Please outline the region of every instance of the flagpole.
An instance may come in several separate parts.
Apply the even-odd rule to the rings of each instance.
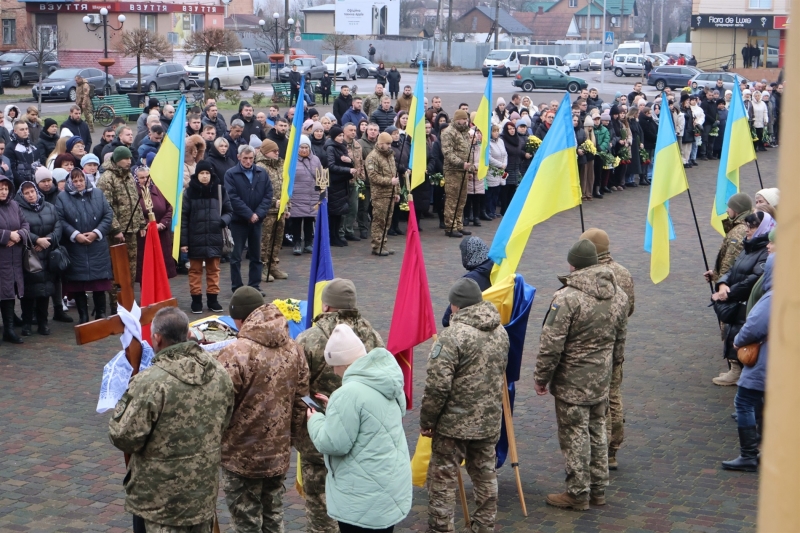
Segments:
[[[688,186],[688,177],[687,180],[687,193],[691,208],[696,229],[701,250],[703,258],[706,271],[710,270],[705,251],[697,218],[696,213],[691,194],[690,189]],[[715,293],[712,281],[710,279],[708,282],[712,294]]]
[[[505,373],[503,375],[503,395],[502,400],[503,410],[506,427],[506,432],[509,445],[509,453],[511,460],[511,466],[514,470],[516,479],[517,488],[522,509],[523,516],[528,516],[519,469],[519,461],[518,457],[512,416],[511,411],[510,399],[508,391],[508,382]]]
[[[580,218],[581,224],[581,228],[583,234],[585,232],[584,217],[582,206],[582,201],[579,205]]]
[[[761,189],[764,189],[764,187],[760,170],[757,159],[757,157],[754,161],[757,169],[758,177]]]

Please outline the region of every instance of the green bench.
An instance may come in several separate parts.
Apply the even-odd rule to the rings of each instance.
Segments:
[[[156,98],[161,106],[165,104],[177,104],[181,99],[185,95],[179,90],[169,90],[167,91],[160,91],[148,93],[148,98]]]
[[[94,121],[104,126],[108,126],[117,117],[122,117],[128,120],[135,120],[142,112],[142,108],[131,106],[130,101],[127,95],[107,95],[109,96],[95,97],[91,98],[94,111]]]
[[[272,83],[273,94],[272,99],[273,103],[284,102],[289,100],[291,90],[289,82],[282,82],[280,83]],[[310,84],[314,93],[317,94],[317,88],[319,84],[319,81],[311,81]],[[338,97],[339,93],[338,89],[331,92],[331,96],[334,98]]]

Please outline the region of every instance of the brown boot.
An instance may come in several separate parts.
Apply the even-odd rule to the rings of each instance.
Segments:
[[[616,471],[618,468],[618,463],[616,457],[616,450],[609,450],[608,463],[608,469]]]
[[[287,273],[276,268],[274,268],[270,270],[270,275],[276,279],[288,279],[288,276],[289,277]]]
[[[546,504],[556,507],[575,510],[584,511],[589,509],[589,500],[579,500],[570,495],[566,492],[559,494],[548,494],[546,498]]]
[[[601,506],[606,505],[605,493],[600,491],[592,491],[590,497],[589,503],[593,506]]]

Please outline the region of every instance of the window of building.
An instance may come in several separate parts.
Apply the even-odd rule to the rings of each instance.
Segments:
[[[569,0],[569,7],[572,8],[576,8],[578,5],[578,0]]]
[[[179,44],[179,37],[178,33],[174,32],[168,32],[167,35],[167,39],[169,43],[175,45]]]
[[[151,14],[141,14],[140,17],[140,28],[143,29],[154,32],[156,32],[156,16]]]
[[[191,30],[194,32],[198,32],[204,30],[204,15],[200,14],[201,15],[191,15]]]
[[[477,17],[472,17],[472,22],[471,27],[472,31],[476,31],[477,29]]]
[[[601,17],[597,16],[594,17],[594,29],[599,29],[600,27],[601,21]]]
[[[772,0],[749,0],[749,5],[750,9],[772,9]]]
[[[3,29],[3,45],[11,45],[16,44],[16,19],[2,19]]]

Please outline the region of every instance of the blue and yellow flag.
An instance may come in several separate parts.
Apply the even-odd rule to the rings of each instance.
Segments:
[[[306,329],[312,327],[314,317],[322,312],[321,294],[326,284],[334,278],[334,274],[329,237],[327,198],[323,198],[320,202],[316,220],[307,299],[308,303],[305,324]]]
[[[560,212],[581,204],[581,190],[577,163],[576,140],[572,122],[570,97],[566,92],[551,128],[536,153],[528,170],[522,180],[497,230],[488,255],[495,263],[491,275],[492,283],[504,279],[515,272],[533,227]]]
[[[711,225],[724,237],[725,233],[721,222],[727,218],[727,203],[731,196],[739,192],[740,188],[740,167],[756,159],[751,134],[749,122],[739,87],[738,75],[735,80],[733,94],[730,106],[724,134],[722,150],[718,169],[716,193],[712,207]]]
[[[182,97],[174,116],[150,169],[152,181],[172,207],[173,211],[171,230],[174,236],[172,254],[176,261],[179,256],[180,246],[181,216],[183,192],[183,178],[185,143],[186,105],[186,98]]]
[[[303,97],[304,94],[305,76],[301,76],[301,78],[298,101],[296,105],[295,113],[292,121],[286,153],[284,160],[282,180],[282,189],[277,218],[280,220],[291,197],[293,190],[298,154],[300,138],[302,134],[302,125],[304,121],[304,111],[305,101]]]
[[[664,280],[669,275],[670,265],[670,248],[669,241],[675,238],[674,232],[669,214],[669,200],[688,189],[688,184],[675,132],[672,115],[669,111],[661,114],[653,163],[654,167],[647,214],[644,249],[651,254],[650,278],[656,284]],[[662,93],[662,101],[667,101],[666,95]]]
[[[492,79],[493,81],[492,69],[490,69],[483,96],[477,110],[475,118],[475,126],[481,132],[482,136],[478,166],[478,179],[482,179],[486,177],[489,165],[490,149],[490,143],[492,127],[491,119],[492,113],[491,103],[492,101]]]
[[[411,180],[411,188],[412,190],[424,182],[427,165],[427,146],[426,137],[423,80],[423,71],[422,62],[420,62],[416,85],[414,91],[412,98],[412,102],[409,111],[409,117],[406,128],[406,133],[411,139],[411,149],[409,161],[409,167],[412,171]]]

